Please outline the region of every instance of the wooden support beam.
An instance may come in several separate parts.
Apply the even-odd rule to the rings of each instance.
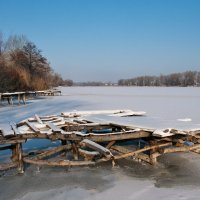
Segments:
[[[26,103],[26,95],[24,94],[22,94],[22,100],[25,105]]]
[[[100,145],[99,144],[87,139],[85,139],[80,142],[80,146],[84,147],[88,147],[94,150],[99,152],[101,154],[108,158],[114,157],[113,156],[110,150]]]
[[[27,140],[25,139],[17,139],[19,138],[15,139],[11,138],[13,139],[7,139],[3,138],[5,139],[1,140],[0,141],[1,146],[3,143],[3,145],[6,144],[11,144],[9,145],[19,143],[23,143]]]
[[[197,145],[190,146],[176,147],[170,148],[166,148],[161,151],[161,153],[165,154],[166,153],[182,152],[191,151],[197,149],[199,149],[200,148],[200,144],[195,144]]]
[[[81,132],[77,134],[77,132],[73,131],[71,132],[67,132],[67,134],[63,134],[57,133],[52,136],[52,134],[48,135],[50,134],[41,133],[37,132],[25,134],[21,134],[20,137],[22,139],[42,138],[53,139],[53,138],[58,139],[72,141],[80,141],[84,139],[88,139],[93,141],[96,142],[106,142],[123,140],[136,139],[140,138],[149,137],[151,134],[148,132],[141,131],[125,132],[118,132],[110,134],[95,134],[91,133],[83,134]],[[39,131],[38,128],[37,131]]]
[[[20,106],[20,101],[21,97],[20,99],[20,94],[16,95],[18,96],[18,103]]]
[[[95,134],[88,136],[84,137],[89,139],[90,139],[90,140],[98,142],[113,141],[126,140],[131,139],[135,139],[149,137],[151,136],[151,133],[150,132],[142,131],[129,131],[125,132],[117,132],[113,134],[107,134],[109,133],[98,135],[97,133],[95,136]]]
[[[111,141],[107,144],[106,148],[109,149],[117,142],[115,141]]]
[[[150,157],[148,157],[150,156],[146,154],[141,152],[142,153],[135,154],[137,155],[133,156],[139,160],[141,160],[149,164],[153,164],[151,161]]]
[[[132,151],[124,146],[115,145],[111,147],[111,150],[114,150],[118,152],[123,153],[123,154],[132,152]]]
[[[0,171],[4,171],[9,170],[12,168],[14,168],[18,165],[16,163],[10,162],[12,163],[8,163],[2,164],[0,166]]]
[[[157,156],[158,158],[161,154],[159,152],[155,152],[150,155],[150,161],[152,165],[153,163],[153,165],[157,163]]]
[[[171,146],[172,144],[173,143],[169,142],[167,143],[156,145],[144,147],[145,148],[141,149],[131,152],[121,155],[114,156],[115,161],[116,160],[126,158],[134,155],[140,153],[150,150],[154,148],[160,147],[159,148],[167,146]]]
[[[64,150],[69,150],[73,147],[69,144],[68,145],[64,145],[48,150],[47,150],[38,155],[37,155],[31,159],[35,160],[40,160],[53,155],[60,152]]]
[[[67,145],[67,140],[61,140],[61,145],[64,145],[62,146]],[[66,156],[67,150],[63,150],[63,154],[61,155]],[[71,144],[70,143],[70,145],[71,145]]]
[[[200,154],[200,148],[196,149],[191,150],[192,152]]]
[[[62,160],[56,161],[40,160],[34,160],[26,158],[23,158],[23,161],[26,163],[38,165],[42,165],[58,167],[63,166],[63,167],[67,166],[71,167],[72,166],[82,166],[95,165],[95,162],[89,161],[76,161]]]
[[[119,152],[123,154],[131,153],[132,151],[129,149],[123,146],[120,146],[116,145],[110,148],[112,149]],[[139,154],[132,155],[136,158],[139,159],[148,163],[151,164],[151,162],[150,158],[147,154],[141,153],[137,153]]]

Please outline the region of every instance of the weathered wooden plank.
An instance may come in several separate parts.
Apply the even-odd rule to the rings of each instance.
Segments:
[[[82,120],[74,119],[73,122],[75,122],[79,124],[86,124],[88,123]]]
[[[46,123],[49,128],[52,129],[53,133],[63,133],[64,131],[56,126],[52,123],[50,122],[48,122]]]
[[[38,129],[32,124],[27,120],[25,122],[29,128],[35,132],[36,133],[40,133],[40,130]]]
[[[14,136],[14,131],[13,133],[12,129],[5,131],[2,129],[0,131],[0,134],[1,132],[0,136],[4,138],[5,139],[7,139],[13,136]]]
[[[0,145],[10,144],[23,143],[27,140],[25,139],[5,139],[5,138],[2,140],[0,140]]]
[[[43,124],[42,120],[40,118],[36,113],[35,115],[35,119],[36,119],[38,123]]]
[[[131,131],[127,132],[118,132],[110,134],[89,134],[91,135],[84,137],[93,141],[99,142],[110,141],[111,141],[132,139],[143,138],[148,137],[152,134],[150,132],[140,131]]]
[[[11,128],[14,132],[14,135],[20,135],[20,133],[15,124],[14,123],[10,123]]]
[[[50,135],[42,133],[43,134],[39,133],[35,134],[35,133],[24,134],[20,136],[23,139],[42,138],[57,139],[75,141],[80,141],[84,139],[88,139],[93,141],[96,142],[105,142],[114,141],[125,140],[142,138],[146,138],[152,135],[151,134],[151,133],[143,131],[140,131],[118,132],[110,134],[92,134],[94,133],[84,134],[80,132],[78,133],[74,132],[67,132],[66,130],[66,134],[63,134],[57,133],[53,135]]]

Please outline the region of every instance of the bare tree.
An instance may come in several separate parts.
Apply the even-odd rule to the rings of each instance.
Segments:
[[[27,43],[28,39],[27,40],[26,36],[22,35],[11,35],[11,37],[10,35],[5,43],[5,50],[8,51],[12,51],[19,50],[23,49],[23,46]]]

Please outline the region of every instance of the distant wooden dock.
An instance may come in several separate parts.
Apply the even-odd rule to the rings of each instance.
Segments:
[[[36,115],[31,118],[26,119],[16,124],[10,123],[11,131],[7,132],[0,130],[0,150],[3,151],[7,149],[11,150],[12,154],[10,159],[10,163],[2,163],[0,166],[0,170],[7,170],[11,168],[17,168],[19,173],[23,173],[27,166],[31,164],[41,166],[53,166],[51,167],[61,166],[65,167],[95,165],[105,162],[109,162],[115,165],[119,159],[133,159],[150,164],[156,164],[158,157],[164,155],[162,154],[177,152],[190,152],[200,153],[200,130],[182,131],[184,130],[170,129],[160,130],[143,128],[113,123],[98,123],[81,118],[80,114],[71,113],[63,113],[59,115],[45,116],[40,116]],[[26,142],[28,143],[30,139],[47,139],[53,141],[60,141],[60,145],[57,147],[49,149],[29,151],[25,153],[21,145]]]
[[[27,99],[31,97],[42,96],[50,96],[61,95],[61,91],[59,90],[44,90],[42,91],[33,91],[19,92],[15,92],[9,93],[11,92],[4,93],[0,93],[0,100],[2,105],[3,105],[5,101],[10,105],[13,105],[14,103],[14,99],[17,100],[17,101],[20,106],[21,102],[22,104],[26,104]]]

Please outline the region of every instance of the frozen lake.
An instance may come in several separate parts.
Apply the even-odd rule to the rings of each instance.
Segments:
[[[125,123],[130,123],[130,124],[155,128],[160,128],[173,127],[186,129],[189,128],[196,128],[200,127],[200,116],[199,118],[200,108],[199,104],[200,100],[200,88],[186,88],[146,87],[80,87],[82,88],[77,87],[75,88],[63,88],[63,94],[69,95],[69,99],[81,100],[83,102],[77,110],[82,109],[88,110],[97,109],[130,109],[134,111],[147,111],[147,117],[129,117],[121,119],[112,118],[108,118],[108,120],[120,120]],[[191,119],[191,121],[184,122],[184,119]],[[179,120],[183,119],[183,121]]]
[[[11,121],[17,122],[23,119],[36,114],[40,115],[57,114],[64,111],[85,110],[120,109],[130,109],[134,111],[143,111],[147,112],[147,115],[143,117],[129,117],[123,118],[99,116],[93,116],[93,120],[101,120],[116,121],[123,123],[154,128],[166,128],[170,127],[183,129],[200,128],[200,108],[199,104],[200,100],[200,88],[182,88],[176,87],[172,88],[160,87],[61,87],[63,96],[47,97],[35,100],[29,100],[26,106],[0,107],[0,127],[5,127]]]
[[[126,199],[193,199],[199,199],[200,191],[200,171],[199,173],[200,160],[199,155],[190,153],[166,155],[161,157],[158,166],[150,166],[135,162],[120,162],[118,167],[112,168],[109,163],[102,166],[66,169],[60,168],[41,168],[39,172],[36,167],[32,166],[28,168],[23,176],[20,176],[10,173],[0,177],[0,200],[9,199],[31,200],[48,199],[64,200],[67,199],[73,200],[82,199],[102,199],[107,200],[112,198],[117,200]],[[107,120],[134,125],[156,128],[166,128],[171,127],[185,129],[200,128],[200,88],[173,88],[131,87],[62,87],[62,96],[36,98],[36,100],[29,100],[26,105],[16,106],[0,106],[0,127],[8,129],[10,120],[16,122],[36,114],[43,115],[58,114],[65,111],[69,111],[117,109],[130,109],[134,111],[146,111],[146,116],[138,117],[127,117],[123,118],[99,115],[93,116],[87,116],[87,118],[97,121]],[[47,146],[49,142],[42,142],[38,143],[32,143],[25,148],[32,148],[36,145],[43,147]]]

